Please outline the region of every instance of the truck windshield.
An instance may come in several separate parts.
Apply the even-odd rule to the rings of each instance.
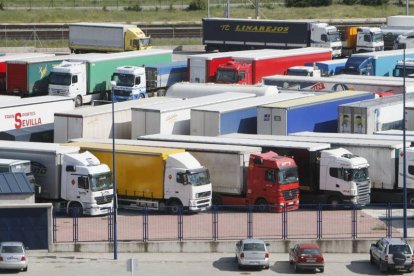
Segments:
[[[209,172],[206,168],[205,170],[194,172],[192,172],[188,173],[187,178],[189,184],[193,186],[200,186],[210,184],[210,179]]]
[[[403,66],[401,66],[397,65],[394,71],[393,76],[396,77],[404,77],[404,70]],[[410,78],[414,76],[414,68],[411,68],[406,66],[405,69],[405,77],[410,77]]]
[[[217,71],[216,82],[221,83],[237,83],[238,81],[238,77],[237,71],[233,70],[219,70]]]
[[[289,69],[287,71],[287,75],[296,76],[309,76],[310,74],[310,72],[305,70]]]
[[[353,181],[358,182],[367,181],[369,178],[368,168],[363,168],[359,169],[351,169],[346,172],[349,173],[349,177],[350,177],[349,181]]]
[[[279,170],[278,175],[278,179],[280,184],[288,184],[298,182],[298,174],[297,167],[290,167],[292,168],[281,169]]]
[[[149,38],[145,38],[141,39],[141,46],[143,47],[147,47],[151,45],[151,39]]]
[[[381,42],[385,39],[383,39],[383,34],[382,32],[380,33],[373,33],[373,42]]]
[[[131,74],[127,74],[117,73],[115,75],[114,73],[113,79],[119,87],[120,86],[133,87],[134,85],[135,80],[135,76]]]
[[[56,85],[70,85],[71,83],[71,75],[66,73],[63,73],[51,72],[49,76],[49,84]]]
[[[328,33],[327,36],[328,41],[333,42],[341,41],[340,35],[339,32],[336,32],[332,33]]]
[[[90,175],[91,183],[91,190],[94,191],[101,191],[111,189],[113,189],[112,174],[110,173],[104,173],[102,174]]]

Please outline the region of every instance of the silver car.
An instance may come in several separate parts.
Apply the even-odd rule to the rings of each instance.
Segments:
[[[263,240],[255,239],[245,239],[237,242],[236,247],[236,261],[237,259],[239,269],[250,267],[255,268],[262,268],[269,269],[270,266],[269,261],[269,253],[268,248],[269,244],[265,243]]]
[[[28,259],[25,250],[25,248],[22,242],[0,242],[0,269],[20,270],[27,271],[28,267]]]

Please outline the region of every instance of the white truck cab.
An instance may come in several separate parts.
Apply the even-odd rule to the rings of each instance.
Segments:
[[[384,49],[384,43],[383,34],[381,29],[376,27],[358,27],[357,32],[356,49],[354,50],[358,53],[359,52],[368,52],[383,51]]]
[[[63,61],[61,64],[52,68],[49,78],[49,87],[48,89],[49,95],[61,96],[65,96],[73,98],[75,102],[76,107],[80,106],[85,103],[88,103],[92,101],[92,95],[87,95],[87,79],[86,64],[82,62],[68,61]]]
[[[113,206],[113,184],[111,171],[107,165],[102,163],[93,155],[89,151],[81,153],[64,154],[62,160],[61,183],[61,198],[67,201],[66,207],[68,213],[72,212],[74,208],[78,208],[79,213],[93,216],[98,215],[107,214]]]
[[[346,149],[340,148],[321,151],[320,160],[320,189],[325,191],[331,194],[330,199],[327,201],[332,204],[344,203],[359,204],[366,204],[370,203],[370,190],[371,186],[368,171],[369,163],[365,158],[354,155]]]
[[[146,75],[144,67],[128,66],[117,67],[112,77],[111,86],[112,84],[112,90],[115,102],[125,101],[129,100],[133,100],[147,97],[146,84]]]
[[[403,34],[398,35],[397,39],[396,37],[397,48],[399,49],[410,48],[414,48],[414,31],[410,31]]]
[[[342,54],[342,44],[340,39],[340,35],[338,30],[335,26],[331,26],[326,23],[311,23],[311,47],[315,47],[330,48],[332,49],[332,57],[340,57]]]
[[[321,77],[321,72],[317,67],[309,66],[292,66],[287,70],[286,75],[295,76],[302,76],[317,77]]]

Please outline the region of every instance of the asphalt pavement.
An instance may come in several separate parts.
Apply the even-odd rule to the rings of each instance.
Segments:
[[[85,276],[94,275],[104,276],[121,275],[173,276],[177,275],[186,276],[247,275],[289,275],[296,274],[289,263],[287,254],[270,254],[271,266],[269,270],[247,270],[239,271],[233,253],[126,253],[118,254],[115,261],[113,253],[50,253],[42,251],[29,251],[29,268],[27,272],[22,272],[18,274],[40,276],[49,275],[70,276],[81,275]],[[340,276],[347,275],[386,275],[379,272],[378,267],[369,264],[369,253],[365,254],[325,254],[326,265],[324,275]],[[127,270],[127,260],[132,258],[137,265],[134,271]],[[11,274],[16,273],[2,271],[0,273]]]

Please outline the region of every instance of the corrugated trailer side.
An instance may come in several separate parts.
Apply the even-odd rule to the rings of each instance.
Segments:
[[[354,102],[374,98],[375,94],[365,91],[342,91],[340,92],[332,93],[310,97],[302,99],[298,99],[276,103],[258,107],[258,111],[257,132],[259,134],[286,135],[296,132],[303,131],[328,132],[337,132],[338,110],[338,106],[345,103]]]
[[[56,112],[54,118],[55,125],[54,132],[54,141],[57,143],[67,143],[70,139],[81,138],[108,138],[112,137],[112,105],[100,105],[80,108],[67,112]],[[127,101],[114,103],[115,127],[115,138],[119,138],[130,139],[131,131],[131,108],[148,106],[164,102],[180,101],[182,100],[177,98],[155,97],[150,98],[145,98],[138,101]]]
[[[121,197],[143,197],[153,199],[160,199],[164,198],[164,179],[165,161],[170,154],[185,152],[181,149],[160,148],[150,147],[141,147],[125,145],[116,145],[116,174],[117,194]],[[103,163],[107,164],[113,172],[113,163],[112,144],[82,143],[74,143],[75,146],[79,146],[82,151],[89,151],[99,159]]]

